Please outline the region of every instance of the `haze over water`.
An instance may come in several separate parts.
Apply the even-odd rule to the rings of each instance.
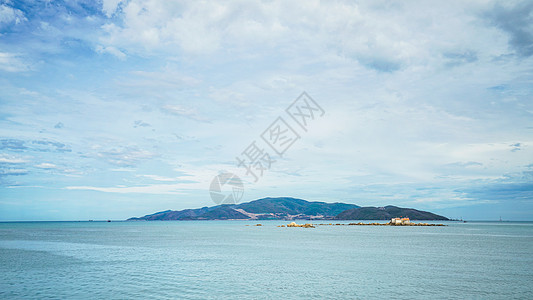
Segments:
[[[244,221],[207,221],[171,222],[64,222],[0,223],[0,299],[81,298],[117,299],[132,298],[162,299],[167,298],[195,299],[246,298],[261,299],[272,298],[315,299],[336,298],[381,298],[404,297],[414,299],[465,299],[472,298],[495,299],[533,299],[533,222],[474,222],[464,223],[448,222],[446,227],[319,226],[313,229],[275,227],[288,222],[278,221],[261,221],[262,227],[244,226],[256,224]]]

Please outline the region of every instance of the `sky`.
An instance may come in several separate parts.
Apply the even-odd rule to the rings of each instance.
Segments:
[[[124,219],[170,209],[177,210],[215,205],[209,191],[213,179],[221,173],[237,174],[244,186],[243,202],[265,197],[289,196],[313,201],[342,202],[366,206],[394,205],[432,211],[453,218],[476,220],[533,220],[533,1],[186,1],[150,0],[58,1],[0,1],[0,221],[51,220]],[[274,151],[283,139],[271,140],[280,124],[290,129],[282,155]],[[260,165],[237,162],[255,148]],[[304,108],[302,115],[291,118],[290,108]],[[311,108],[297,106],[307,101]]]

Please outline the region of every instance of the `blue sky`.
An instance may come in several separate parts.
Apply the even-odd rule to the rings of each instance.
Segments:
[[[0,220],[55,220],[122,219],[168,209],[194,208],[214,205],[208,191],[212,178],[221,172],[232,172],[243,178],[245,185],[244,201],[270,196],[291,196],[316,201],[355,203],[362,206],[397,205],[429,210],[455,218],[533,220],[533,3],[529,1],[276,1],[224,1],[220,2],[151,0],[147,1],[3,1],[0,6]],[[285,154],[276,160],[256,183],[236,162],[236,158],[265,131],[304,90],[325,110],[324,116],[315,118]]]

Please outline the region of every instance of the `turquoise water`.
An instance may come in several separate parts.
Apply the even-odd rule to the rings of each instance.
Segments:
[[[160,299],[215,299],[228,298],[275,299],[279,298],[302,299],[362,298],[435,299],[533,299],[533,223],[481,223],[448,223],[448,227],[330,226],[323,226],[312,229],[275,227],[288,222],[262,221],[263,227],[245,226],[256,224],[248,221],[180,221],[174,222],[76,222],[0,223],[0,299],[82,298],[113,299],[137,298]]]

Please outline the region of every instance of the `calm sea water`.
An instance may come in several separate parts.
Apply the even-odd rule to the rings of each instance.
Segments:
[[[279,298],[302,299],[360,298],[473,299],[533,299],[533,223],[480,223],[448,223],[448,227],[326,226],[313,229],[275,227],[288,222],[262,221],[263,227],[244,226],[256,224],[248,221],[179,221],[175,222],[75,222],[0,223],[0,299],[80,298],[107,299],[141,298],[154,299],[213,299],[228,298],[275,299]]]

